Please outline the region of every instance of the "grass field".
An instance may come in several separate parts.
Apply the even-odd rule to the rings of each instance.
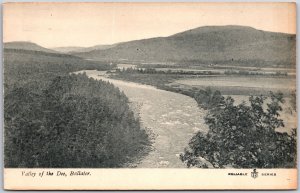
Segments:
[[[194,78],[185,78],[177,80],[167,85],[173,87],[189,89],[198,88],[202,89],[207,87],[211,87],[215,90],[220,90],[222,94],[231,95],[255,95],[266,94],[270,91],[276,92],[279,91],[283,92],[285,94],[289,94],[293,90],[295,90],[296,86],[296,81],[291,77],[274,77],[252,76],[205,76]]]
[[[288,84],[290,88],[294,89],[296,85],[292,84],[292,79],[284,78],[280,78],[252,77],[246,77],[220,76],[216,76],[214,77],[202,77],[195,79],[196,78],[190,79],[185,79],[176,81],[177,83],[198,86],[196,85],[205,86],[222,86],[226,87],[231,86],[235,87],[235,86],[239,87],[260,88],[269,89],[267,88],[274,89],[286,89]]]

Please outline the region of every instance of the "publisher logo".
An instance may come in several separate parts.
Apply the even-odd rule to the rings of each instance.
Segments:
[[[256,178],[258,177],[258,173],[255,168],[252,173],[251,171],[251,177],[255,179]]]

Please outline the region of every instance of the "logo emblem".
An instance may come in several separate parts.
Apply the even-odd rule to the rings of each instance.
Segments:
[[[255,168],[252,173],[251,171],[251,177],[255,179],[256,178],[258,177],[258,173]]]

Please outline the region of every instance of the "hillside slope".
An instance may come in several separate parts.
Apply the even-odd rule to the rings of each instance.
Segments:
[[[66,53],[79,50],[84,49],[84,47],[79,47],[73,46],[75,47],[69,46],[71,47],[54,47],[50,49],[54,50],[58,52],[65,53]]]
[[[288,66],[295,65],[296,36],[291,34],[276,33],[259,30],[250,27],[238,26],[210,26],[208,27],[201,27],[183,32],[167,37],[162,37],[139,40],[121,43],[111,48],[103,50],[95,50],[87,52],[75,53],[78,56],[93,59],[106,59],[113,60],[126,59],[130,61],[151,61],[164,62],[168,61],[180,63],[208,64],[212,63],[254,66]]]
[[[45,48],[35,43],[23,41],[15,41],[13,42],[7,42],[3,45],[5,49],[11,49],[24,50],[39,51],[53,53],[58,53],[57,51]]]
[[[108,49],[114,47],[116,47],[114,46],[118,44],[114,44],[112,45],[98,45],[90,47],[60,47],[50,48],[52,49],[59,52],[66,53],[71,53],[75,54],[81,52],[87,52],[95,50],[103,50]]]

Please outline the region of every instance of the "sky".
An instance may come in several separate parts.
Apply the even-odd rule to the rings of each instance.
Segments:
[[[28,41],[33,42],[45,47],[78,46],[87,47],[102,44],[110,44],[127,41],[155,37],[167,36],[187,30],[203,26],[237,25],[250,26],[261,30],[288,33],[296,33],[296,9],[294,4],[284,3],[206,3],[5,3],[3,10],[3,38],[4,42],[15,41]]]

